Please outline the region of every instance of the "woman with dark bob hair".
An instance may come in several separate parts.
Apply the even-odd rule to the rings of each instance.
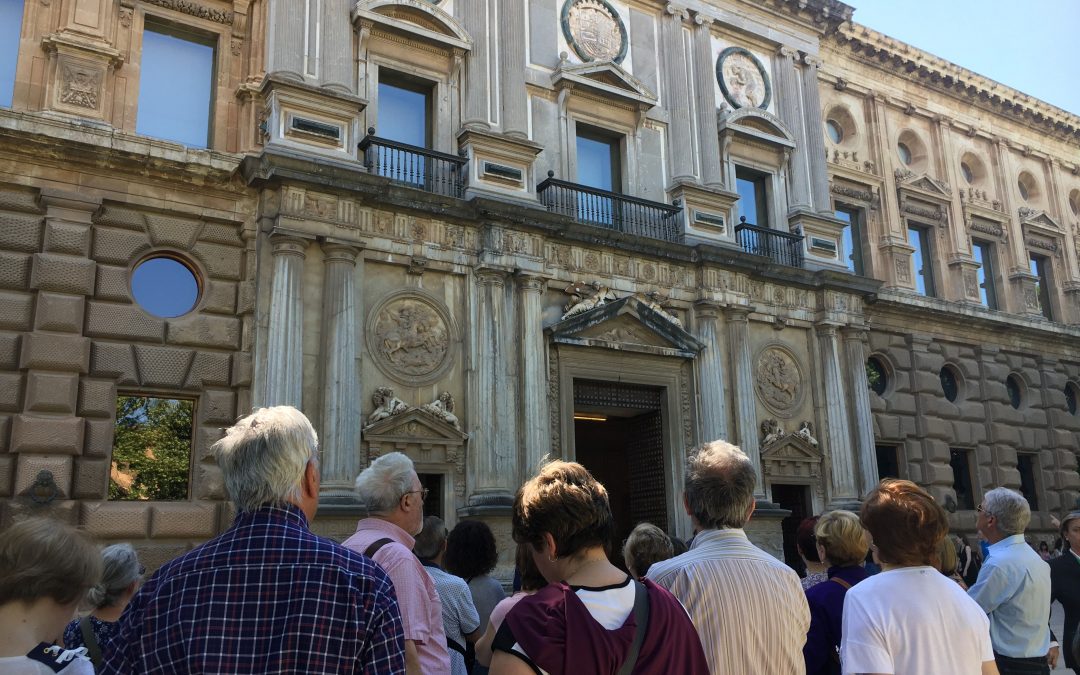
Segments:
[[[635,674],[708,674],[708,665],[695,629],[685,610],[671,594],[648,580],[639,583],[610,563],[604,546],[613,536],[614,524],[606,490],[581,464],[556,461],[547,464],[517,492],[513,513],[513,538],[519,543],[527,543],[538,570],[551,583],[532,595],[524,598],[510,611],[495,637],[490,672],[495,675],[530,675],[541,670],[552,675],[576,673],[615,674],[627,663]]]
[[[483,633],[486,629],[491,612],[496,605],[506,597],[500,583],[489,575],[496,565],[498,558],[494,535],[486,523],[475,520],[461,520],[447,536],[447,546],[444,561],[446,571],[463,579],[468,583],[474,604],[480,619],[479,630]]]
[[[899,675],[930,673],[947,673],[958,675],[998,674],[989,635],[989,621],[985,612],[960,587],[937,570],[938,546],[949,530],[945,512],[928,492],[908,480],[884,480],[862,503],[860,519],[873,541],[871,548],[882,572],[855,585],[846,594],[843,607],[841,659],[844,673],[892,673]]]

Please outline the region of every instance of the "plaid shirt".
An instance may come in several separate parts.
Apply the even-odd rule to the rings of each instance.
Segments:
[[[221,535],[165,565],[147,581],[123,613],[117,635],[104,649],[106,674],[127,675],[138,673],[170,674],[339,673],[404,673],[403,627],[393,585],[383,571],[369,559],[308,531],[306,517],[295,507],[265,507],[238,515],[233,526]]]

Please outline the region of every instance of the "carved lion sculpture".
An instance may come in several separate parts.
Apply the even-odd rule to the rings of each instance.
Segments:
[[[395,396],[393,390],[388,387],[379,387],[375,391],[372,397],[372,402],[376,406],[374,410],[367,420],[367,426],[392,416],[399,414],[408,410],[409,406],[400,399]]]
[[[422,410],[450,424],[456,429],[460,430],[460,424],[458,419],[453,413],[455,406],[453,396],[448,392],[443,391],[434,401],[421,407]]]
[[[596,308],[616,299],[615,295],[609,288],[597,280],[590,283],[575,282],[563,290],[572,297],[564,307],[565,312],[562,317],[564,319]]]
[[[678,317],[665,309],[663,305],[669,300],[669,297],[664,295],[658,291],[652,291],[645,294],[637,294],[638,299],[644,304],[670,322],[678,327],[682,328],[682,324]]]
[[[772,418],[764,420],[761,424],[762,446],[767,446],[778,440],[784,436],[784,432],[778,421]]]
[[[817,440],[814,436],[814,426],[812,422],[804,421],[800,425],[800,429],[795,433],[816,448],[819,444]]]

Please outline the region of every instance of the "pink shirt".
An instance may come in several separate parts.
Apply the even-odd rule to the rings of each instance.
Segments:
[[[394,585],[404,626],[404,639],[414,641],[422,672],[427,674],[450,675],[451,664],[443,627],[441,603],[432,579],[412,552],[414,538],[393,523],[374,517],[359,520],[356,532],[342,545],[361,554],[374,542],[384,538],[393,540],[376,551],[373,558],[387,573]]]
[[[531,592],[518,591],[510,597],[504,599],[498,603],[492,611],[489,620],[490,625],[494,628],[493,632],[497,632],[506,616],[515,605],[522,599],[533,593]]]

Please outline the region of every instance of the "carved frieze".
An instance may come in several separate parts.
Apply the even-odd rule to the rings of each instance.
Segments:
[[[63,64],[62,71],[59,96],[62,103],[92,110],[98,110],[102,86],[103,72],[100,68],[86,67],[82,65],[68,61]]]
[[[758,398],[770,410],[782,417],[788,417],[799,405],[803,392],[803,377],[796,358],[789,350],[778,345],[767,346],[760,352],[755,362],[755,388]]]
[[[190,0],[144,0],[150,4],[218,23],[228,25],[233,24],[233,11],[211,8]]]
[[[997,237],[1001,237],[1004,233],[1002,226],[996,223],[982,220],[973,219],[969,226],[970,230]]]
[[[1048,241],[1043,239],[1029,238],[1024,241],[1028,247],[1047,251],[1053,253],[1058,253],[1059,247],[1056,241]]]
[[[451,348],[455,340],[452,323],[444,306],[436,299],[412,290],[395,292],[378,304],[370,314],[366,334],[369,352],[378,368],[385,374],[399,382],[415,385],[430,383],[438,379],[451,362]]]
[[[876,197],[873,192],[868,189],[864,190],[844,185],[832,184],[829,189],[834,194],[861,202],[876,205],[877,201]]]

